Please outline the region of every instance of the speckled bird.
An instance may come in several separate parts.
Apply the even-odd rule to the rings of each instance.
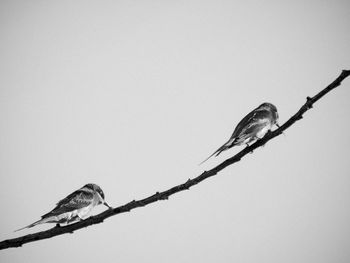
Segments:
[[[43,215],[41,219],[25,227],[19,229],[15,231],[18,231],[26,228],[30,228],[39,224],[48,223],[65,223],[69,224],[69,223],[81,220],[87,217],[96,205],[103,204],[109,208],[111,208],[104,199],[105,198],[104,194],[102,190],[98,185],[89,183],[85,185],[81,188],[75,191],[57,203],[55,208],[47,214]]]
[[[278,125],[278,115],[277,108],[273,104],[269,103],[263,103],[258,107],[245,116],[238,124],[235,129],[229,140],[211,155],[200,164],[202,164],[214,155],[217,156],[222,152],[234,146],[238,146],[244,144],[248,144],[253,141],[259,139],[263,138],[268,131],[275,125],[279,126]]]

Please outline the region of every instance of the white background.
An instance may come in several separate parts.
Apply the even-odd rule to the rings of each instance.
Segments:
[[[14,234],[13,230],[33,222],[52,209],[57,201],[87,183],[96,183],[103,188],[108,202],[114,207],[162,191],[196,176],[231,156],[242,148],[233,148],[201,166],[197,165],[226,141],[236,125],[246,113],[266,101],[274,103],[278,108],[282,125],[304,103],[307,96],[313,96],[336,78],[342,70],[350,67],[350,6],[348,1],[256,1],[0,1],[0,197],[1,203],[0,240],[48,229],[51,225],[43,225]],[[320,101],[298,122],[279,137],[214,177],[169,199],[109,219],[102,224],[51,239],[27,244],[20,248],[0,251],[0,262],[293,262],[350,262],[349,117],[350,80],[346,79],[343,84]],[[100,213],[105,207],[95,208],[94,213]]]

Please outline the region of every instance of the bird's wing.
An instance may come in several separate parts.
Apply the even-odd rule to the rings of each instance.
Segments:
[[[63,213],[68,212],[85,207],[89,205],[90,205],[93,200],[94,196],[92,192],[88,192],[80,189],[72,193],[65,198],[59,201],[54,209],[48,213],[42,216],[42,218],[45,218],[51,216],[55,216]]]
[[[238,137],[239,135],[246,126],[252,121],[255,116],[257,112],[256,109],[246,115],[237,125],[234,130],[233,134],[231,135],[231,139],[234,138]]]
[[[233,138],[237,138],[250,134],[257,129],[261,128],[259,127],[264,127],[271,117],[271,113],[269,111],[265,110],[259,110],[255,109],[243,118],[236,127],[231,137],[231,139]]]

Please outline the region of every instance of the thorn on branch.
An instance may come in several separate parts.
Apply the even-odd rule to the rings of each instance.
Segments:
[[[309,102],[313,99],[312,98],[311,99],[308,95],[306,99],[307,101],[307,109],[309,109],[313,108],[313,106],[311,102]]]

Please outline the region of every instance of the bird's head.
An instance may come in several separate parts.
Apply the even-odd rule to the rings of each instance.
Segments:
[[[275,105],[274,105],[270,103],[266,102],[262,104],[257,108],[260,110],[266,110],[272,113],[273,119],[276,124],[277,122],[279,117],[277,109]]]
[[[99,200],[99,204],[103,204],[109,208],[111,208],[107,203],[105,200],[105,196],[103,191],[98,185],[94,184],[86,184],[83,188],[89,189],[90,190],[95,194],[96,194]]]

